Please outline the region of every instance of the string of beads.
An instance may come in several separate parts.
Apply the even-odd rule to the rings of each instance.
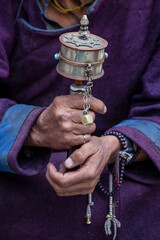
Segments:
[[[120,165],[119,174],[119,180],[115,177],[114,166],[114,164],[110,164],[109,167],[109,171],[113,174],[114,178],[114,182],[116,185],[116,186],[111,193],[109,190],[105,190],[100,180],[99,180],[97,185],[99,189],[103,194],[105,197],[112,196],[116,193],[117,193],[121,186],[123,182],[125,166],[130,164],[136,159],[140,152],[140,150],[139,146],[135,152],[132,146],[132,148],[128,146],[128,142],[123,134],[120,133],[115,131],[111,132],[107,132],[102,136],[112,135],[116,136],[119,140],[121,144],[123,150],[119,152],[119,167]]]

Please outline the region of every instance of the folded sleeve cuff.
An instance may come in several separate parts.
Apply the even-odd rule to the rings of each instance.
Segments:
[[[35,121],[39,115],[44,109],[44,108],[33,106],[22,104],[17,104],[8,109],[3,118],[0,124],[0,171],[9,172],[29,176],[37,174],[45,167],[50,158],[51,150],[46,148],[28,147],[27,150],[30,154],[29,155],[25,153],[26,148],[22,147],[25,140],[28,135],[31,128]]]
[[[146,120],[125,120],[107,131],[116,131],[120,132],[133,141],[145,152],[146,152],[157,168],[160,173],[160,125],[154,122]]]

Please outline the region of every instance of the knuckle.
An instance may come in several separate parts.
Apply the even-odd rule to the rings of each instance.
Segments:
[[[69,123],[65,122],[64,124],[64,121],[61,125],[63,132],[71,132],[72,131],[72,127],[71,123]]]
[[[64,179],[62,179],[59,185],[61,189],[63,188],[67,188],[68,186],[68,182]]]
[[[96,182],[92,181],[89,183],[88,184],[89,189],[93,189],[95,187],[95,183]]]
[[[61,103],[61,98],[62,97],[58,96],[54,98],[53,103],[54,107],[58,107]]]
[[[59,109],[55,108],[54,107],[54,112],[53,117],[58,120],[59,120],[59,115],[61,114]]]
[[[61,122],[67,122],[71,115],[72,114],[66,113],[59,113],[59,116],[58,117]]]
[[[59,109],[55,109],[54,112],[54,116],[58,121],[58,122],[63,124],[67,122],[71,115],[68,113],[61,112],[63,111]]]
[[[74,152],[74,156],[77,161],[79,162],[83,162],[85,159],[85,153],[79,150],[78,150]]]
[[[90,170],[88,174],[88,179],[90,180],[94,180],[96,178],[96,174],[94,170]]]

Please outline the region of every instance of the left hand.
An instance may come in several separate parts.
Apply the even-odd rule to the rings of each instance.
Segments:
[[[59,196],[69,196],[83,194],[88,194],[93,192],[103,170],[105,166],[109,163],[114,162],[115,157],[117,153],[121,147],[118,139],[114,136],[97,137],[93,136],[91,139],[91,141],[84,144],[78,149],[74,152],[71,155],[61,166],[60,171],[58,171],[52,163],[49,163],[46,175],[46,177],[50,184],[54,189]],[[67,172],[67,169],[71,169],[77,166],[81,166],[76,170]]]

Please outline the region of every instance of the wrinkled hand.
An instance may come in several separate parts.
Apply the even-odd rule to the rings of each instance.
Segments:
[[[62,150],[71,148],[73,146],[79,145],[84,143],[83,135],[86,135],[86,142],[88,142],[91,138],[90,134],[94,132],[96,127],[94,123],[87,125],[82,125],[81,120],[83,113],[83,107],[84,103],[82,95],[69,95],[65,96],[60,96],[55,98],[51,105],[44,110],[40,115],[33,126],[28,137],[25,142],[25,145],[27,145],[52,148],[58,150]],[[95,120],[95,112],[103,114],[106,112],[106,108],[103,102],[96,98],[92,97],[92,102],[90,108],[89,115],[90,113]]]
[[[81,194],[88,194],[93,192],[95,187],[106,164],[113,162],[117,153],[120,149],[120,144],[118,139],[114,136],[107,136],[105,137],[92,137],[90,142],[83,144],[81,148],[76,150],[65,162],[61,164],[60,171],[58,171],[52,163],[49,163],[46,175],[46,177],[50,184],[54,189],[59,196],[69,196]],[[77,166],[81,166],[75,171],[68,172],[65,170],[70,169]]]

